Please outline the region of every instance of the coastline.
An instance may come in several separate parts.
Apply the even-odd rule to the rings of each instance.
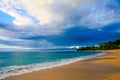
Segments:
[[[120,80],[120,75],[119,77],[120,73],[120,49],[116,50],[101,50],[99,51],[104,52],[111,53],[103,56],[96,57],[89,59],[70,64],[63,66],[53,68],[44,70],[37,71],[30,73],[28,73],[16,76],[5,78],[7,79],[2,79],[5,80],[106,80],[104,79],[111,80]]]

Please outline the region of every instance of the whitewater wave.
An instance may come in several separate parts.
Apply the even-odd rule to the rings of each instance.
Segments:
[[[7,77],[19,75],[26,73],[30,73],[31,72],[40,70],[47,69],[59,66],[61,66],[69,64],[82,60],[88,59],[93,57],[105,55],[107,53],[100,53],[98,54],[97,54],[89,56],[76,58],[67,59],[63,59],[58,61],[52,62],[47,62],[36,64],[27,65],[23,66],[10,66],[2,69],[2,71],[0,71],[0,79],[3,79]]]

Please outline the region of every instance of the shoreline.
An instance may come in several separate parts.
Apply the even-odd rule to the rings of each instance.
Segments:
[[[37,71],[31,72],[33,73],[28,73],[16,76],[14,76],[3,79],[1,80],[90,80],[91,77],[91,80],[103,80],[100,78],[108,78],[103,76],[108,76],[108,74],[117,73],[119,73],[120,76],[120,63],[117,63],[113,61],[114,62],[108,61],[113,59],[115,59],[111,57],[118,57],[117,55],[113,55],[113,53],[119,52],[117,54],[119,53],[120,55],[120,49],[118,50],[113,50],[109,51],[103,50],[100,52],[108,52],[106,53],[110,52],[112,54],[102,55],[104,56],[95,57],[90,59],[82,60],[77,62],[62,66],[60,66],[48,69]],[[116,79],[109,79],[112,80],[118,80]],[[107,74],[105,75],[102,76],[102,74]],[[98,77],[97,77],[93,75],[97,75]],[[120,79],[120,77],[116,77]],[[101,75],[102,77],[99,77]],[[115,74],[114,76],[116,76]]]
[[[3,72],[4,73],[0,75],[0,80],[3,79],[13,76],[23,75],[24,74],[31,73],[37,71],[41,71],[42,70],[54,68],[63,66],[75,63],[79,61],[86,60],[100,56],[106,55],[106,53],[104,52],[97,52],[96,50],[97,54],[92,55],[88,56],[75,58],[67,59],[63,60],[65,59],[58,61],[46,63],[42,63],[34,64],[35,65],[31,64],[33,65],[18,66],[10,66],[15,68],[14,72],[13,69],[12,71],[10,67],[10,70],[5,71],[5,73]],[[9,70],[9,67],[8,68]]]

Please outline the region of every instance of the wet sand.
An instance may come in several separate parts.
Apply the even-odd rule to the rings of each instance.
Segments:
[[[120,80],[120,49],[117,50],[106,50],[104,51],[103,49],[103,52],[108,52],[108,54],[103,56],[97,57],[90,59],[81,61],[71,64],[59,67],[43,70],[37,71],[30,73],[25,74],[17,76],[9,77],[3,80]]]

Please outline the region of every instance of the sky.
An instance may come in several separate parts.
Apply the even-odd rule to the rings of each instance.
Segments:
[[[67,48],[71,48],[75,46],[81,46],[79,47],[90,45],[98,45],[104,42],[113,40],[120,39],[120,1],[118,0],[0,0],[0,48],[16,48],[20,49],[24,48],[29,49],[46,49]]]

